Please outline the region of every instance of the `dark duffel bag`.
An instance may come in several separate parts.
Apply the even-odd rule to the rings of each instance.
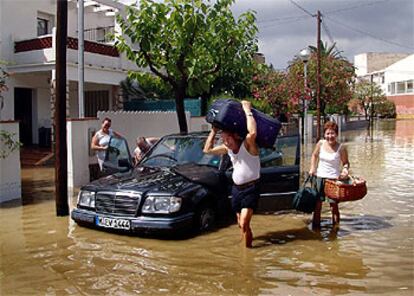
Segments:
[[[240,102],[230,99],[218,99],[211,105],[206,117],[207,122],[220,129],[238,133],[243,138],[246,136],[247,132],[246,116]],[[282,124],[277,120],[255,109],[251,109],[257,125],[257,134],[256,141],[259,147],[266,148],[271,148],[274,144]]]
[[[312,213],[315,209],[318,198],[318,194],[316,190],[313,185],[315,177],[309,175],[304,182],[301,188],[298,190],[293,199],[292,206],[295,209],[302,212],[308,213]],[[310,184],[310,186],[308,186],[308,181]]]

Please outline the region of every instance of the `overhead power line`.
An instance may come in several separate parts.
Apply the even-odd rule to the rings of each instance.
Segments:
[[[315,16],[317,15],[313,14],[304,8],[294,1],[292,0],[289,1],[296,6],[298,8],[307,14],[312,17],[317,17]]]
[[[264,25],[261,25],[260,28],[263,29],[271,27],[278,25],[280,25],[290,23],[295,23],[309,19],[309,16],[304,16],[294,19],[290,20],[282,21],[276,23],[272,23]]]
[[[401,44],[376,36],[368,32],[363,31],[361,30],[345,24],[338,21],[337,20],[325,15],[325,18],[329,19],[330,21],[334,23],[342,26],[352,31],[360,33],[360,34],[368,36],[374,39],[375,39],[397,46],[405,48],[412,50],[414,50],[414,47]]]
[[[361,3],[357,5],[352,6],[339,9],[328,11],[325,13],[332,14],[344,11],[351,10],[352,10],[366,6],[370,6],[375,5],[381,3],[388,2],[391,0],[379,0],[381,1],[365,2]]]
[[[330,30],[329,30],[327,25],[325,21],[324,23],[322,20],[322,26],[324,30],[327,35],[329,40],[330,40],[332,44],[335,43],[334,41],[331,33]],[[324,16],[323,13],[322,16]]]
[[[260,24],[274,22],[279,22],[283,23],[291,21],[295,21],[299,19],[309,18],[309,16],[307,15],[297,15],[295,16],[279,17],[271,19],[264,20],[258,21],[255,23]]]

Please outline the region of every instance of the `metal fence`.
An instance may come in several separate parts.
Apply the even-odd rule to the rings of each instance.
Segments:
[[[89,29],[84,30],[84,39],[86,40],[98,42],[103,43],[109,43],[113,41],[113,39],[112,35],[114,32],[114,26],[110,26],[106,27],[100,27]]]

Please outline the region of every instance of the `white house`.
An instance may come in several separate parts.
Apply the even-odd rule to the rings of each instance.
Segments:
[[[397,111],[397,116],[400,118],[414,118],[414,54],[413,54],[395,63],[388,67],[384,71],[385,77],[385,81],[387,86],[386,93],[387,97],[395,103]]]
[[[136,136],[162,136],[168,133],[178,132],[179,128],[175,112],[132,112],[116,111],[123,108],[119,85],[120,81],[125,79],[129,70],[140,70],[117,51],[107,34],[118,31],[115,14],[124,10],[125,6],[115,0],[84,0],[84,75],[85,79],[84,90],[84,102],[85,118],[79,118],[78,73],[78,45],[77,32],[78,12],[76,0],[68,0],[67,76],[67,86],[66,103],[67,115],[68,183],[69,187],[78,187],[89,182],[90,169],[97,160],[89,149],[91,136],[100,126],[100,119],[109,115],[113,121],[113,127],[128,139],[130,145],[134,145]],[[55,65],[56,0],[0,0],[0,60],[7,62],[6,70],[12,74],[7,81],[8,91],[3,92],[4,102],[0,111],[0,129],[20,135],[20,140],[26,146],[41,144],[45,130],[50,132],[53,120]],[[21,198],[20,156],[15,150],[7,159],[0,159],[0,203],[8,200]],[[190,131],[209,129],[203,117],[191,118],[187,111]]]
[[[0,114],[0,120],[20,120],[20,139],[26,145],[39,144],[39,128],[51,128],[53,101],[53,80],[55,76],[55,46],[56,0],[21,0],[17,1],[3,0],[0,3],[0,59],[7,62],[7,70],[13,74],[8,80],[9,90],[4,93],[4,105]],[[96,1],[84,1],[84,44],[85,52],[84,56],[85,96],[84,103],[85,117],[96,117],[97,110],[115,110],[119,107],[119,82],[125,78],[128,70],[138,69],[114,48],[107,34],[116,30],[115,13],[123,9],[123,5],[111,0],[98,0]],[[77,29],[78,17],[77,0],[68,1],[67,77],[67,118],[79,118],[78,81],[78,49]]]
[[[5,69],[12,75],[7,79],[8,90],[3,92],[3,99],[0,103],[0,128],[16,134],[25,147],[30,147],[49,137],[53,120],[55,64],[55,47],[57,0],[0,0],[0,60],[6,63]],[[107,34],[118,30],[114,15],[126,7],[114,0],[84,0],[84,79],[84,107],[85,117],[96,117],[97,111],[117,110],[121,107],[119,82],[127,77],[127,70],[138,70],[136,66],[118,52],[109,38]],[[79,118],[78,79],[78,41],[77,37],[78,17],[77,0],[68,0],[67,76],[67,89],[66,102],[68,119]],[[6,159],[0,159],[1,170],[0,179],[0,202],[21,197],[20,158],[16,152]],[[42,144],[50,145],[50,140]]]
[[[354,64],[356,68],[356,72],[358,79],[363,79],[371,81],[379,85],[388,99],[394,102],[396,106],[397,118],[414,118],[414,54],[402,53],[365,53],[354,56]]]

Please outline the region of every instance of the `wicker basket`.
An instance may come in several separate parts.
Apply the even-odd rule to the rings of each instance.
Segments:
[[[325,196],[329,197],[329,198],[338,202],[352,201],[361,199],[367,194],[367,190],[366,181],[361,178],[353,177],[350,178],[350,183],[345,182],[337,180],[332,180],[326,179],[324,187]]]

